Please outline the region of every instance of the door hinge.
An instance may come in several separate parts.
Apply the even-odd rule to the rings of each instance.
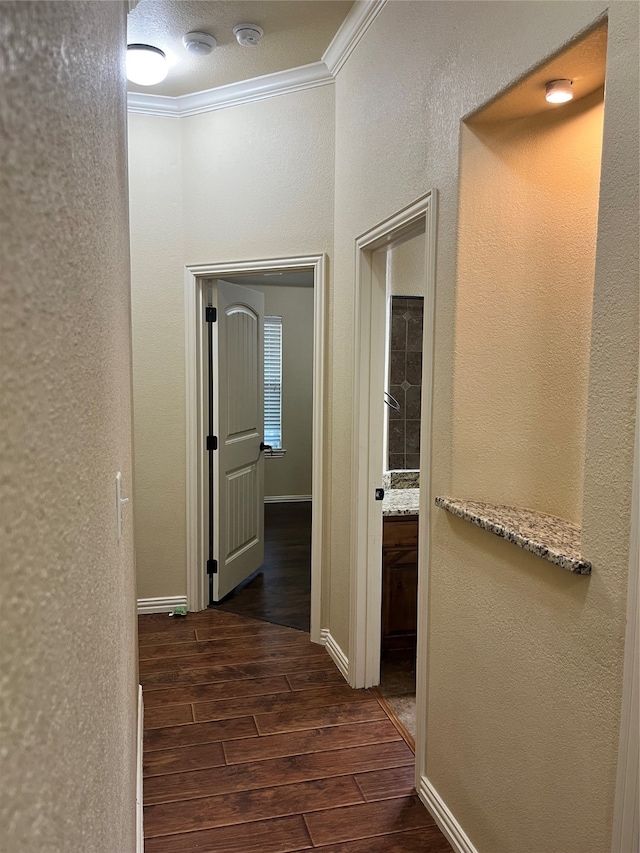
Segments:
[[[213,559],[207,559],[207,574],[209,575],[218,574],[218,564],[217,560]]]
[[[384,498],[385,493],[384,492],[384,488],[376,488],[375,491],[375,500],[378,501],[382,501]]]
[[[210,306],[206,306],[205,319],[207,323],[215,323],[217,320],[217,308]]]
[[[218,437],[214,435],[210,435],[206,437],[206,450],[209,451],[213,450],[214,451],[218,449]]]

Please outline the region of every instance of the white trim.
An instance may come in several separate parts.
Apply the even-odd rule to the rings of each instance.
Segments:
[[[137,728],[137,740],[136,801],[136,853],[144,853],[143,805],[143,727],[144,714],[143,693],[142,686],[138,685]]]
[[[178,607],[185,607],[187,604],[187,596],[175,596],[173,597],[142,598],[137,600],[137,610],[138,614],[150,614],[168,612]]]
[[[631,527],[628,584],[627,589],[627,615],[618,765],[614,806],[614,817],[612,843],[612,853],[638,853],[640,846],[640,678],[640,375],[639,371],[636,416],[635,452],[631,509]]]
[[[320,643],[324,646],[346,681],[348,681],[349,665],[348,658],[331,634],[329,629],[323,628],[320,632]]]
[[[387,0],[356,0],[322,57],[323,62],[334,77],[337,75],[371,24],[385,4]]]
[[[193,265],[185,267],[185,360],[186,382],[186,515],[187,543],[187,597],[189,610],[203,610],[206,606],[206,582],[204,550],[204,534],[205,530],[204,501],[200,500],[200,483],[204,482],[202,453],[198,450],[205,445],[200,439],[203,387],[197,370],[202,357],[198,328],[202,327],[201,316],[203,300],[199,296],[204,280],[208,278],[226,278],[239,275],[310,269],[314,271],[314,314],[312,480],[311,609],[311,626],[310,633],[312,642],[320,643],[320,628],[323,552],[323,480],[324,424],[325,342],[327,271],[326,254],[299,257]]]
[[[159,116],[180,117],[191,116],[305,90],[333,83],[333,77],[323,62],[315,62],[309,64],[237,82],[190,94],[175,97],[135,92],[129,92],[127,96],[128,111],[132,113]]]
[[[451,845],[455,853],[479,853],[476,849],[450,810],[428,779],[424,776],[418,776],[417,780],[416,789],[419,797],[428,810]]]
[[[266,503],[281,503],[304,502],[312,501],[312,495],[277,495],[275,496],[265,496],[264,501]]]
[[[354,302],[354,349],[352,509],[352,532],[350,595],[350,662],[349,683],[356,688],[369,687],[379,683],[381,627],[381,577],[382,503],[374,500],[374,489],[381,484],[383,461],[383,423],[382,390],[385,385],[385,348],[378,345],[386,336],[387,284],[385,257],[379,249],[387,249],[424,229],[426,258],[425,269],[421,449],[421,475],[419,573],[422,594],[419,598],[418,623],[420,656],[425,654],[427,604],[428,538],[430,513],[431,417],[432,406],[436,228],[437,192],[434,190],[356,239],[356,284]]]

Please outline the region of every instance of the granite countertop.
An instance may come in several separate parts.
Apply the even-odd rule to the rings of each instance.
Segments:
[[[419,471],[392,470],[384,472],[382,482],[385,493],[382,509],[383,517],[396,516],[418,515],[420,494],[419,483]]]
[[[436,505],[461,518],[574,573],[587,575],[591,573],[592,565],[580,554],[581,538],[581,530],[577,525],[557,517],[529,509],[481,502],[455,499],[440,496],[435,499]]]
[[[385,490],[382,509],[383,517],[395,516],[419,515],[420,488],[392,488]]]

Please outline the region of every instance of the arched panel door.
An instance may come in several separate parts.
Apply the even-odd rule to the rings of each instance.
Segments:
[[[264,294],[237,285],[217,280],[212,295],[217,304],[216,323],[212,325],[212,420],[217,440],[212,460],[213,478],[209,513],[216,566],[211,589],[213,601],[219,601],[264,562],[264,460],[261,450],[264,422]]]

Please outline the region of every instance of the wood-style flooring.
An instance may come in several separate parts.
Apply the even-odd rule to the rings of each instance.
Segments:
[[[307,631],[310,623],[311,561],[311,519],[312,503],[308,502],[273,503],[265,504],[265,557],[263,566],[240,585],[215,608]]]
[[[290,853],[311,849],[327,853],[451,853],[451,848],[413,790],[414,756],[370,691],[350,689],[323,648],[310,643],[307,633],[218,610],[208,610],[181,618],[156,615],[139,616],[140,677],[144,693],[145,717],[144,755],[145,853]]]

